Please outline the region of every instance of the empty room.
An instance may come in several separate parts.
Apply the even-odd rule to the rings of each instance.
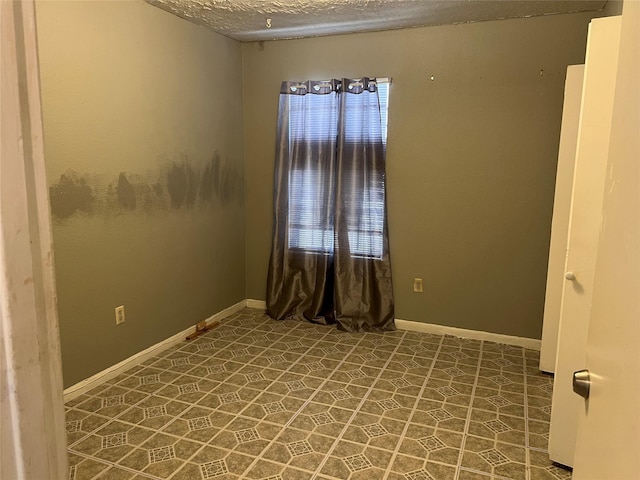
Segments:
[[[3,344],[2,479],[41,479],[507,480],[634,479],[640,475],[638,404],[638,164],[638,2],[631,0],[325,0],[117,0],[75,1],[40,0],[2,3],[3,112],[2,187]]]

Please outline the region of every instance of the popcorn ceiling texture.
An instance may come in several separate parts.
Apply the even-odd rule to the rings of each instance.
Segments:
[[[240,41],[256,41],[291,38],[307,37],[423,26],[429,26],[512,18],[517,18],[564,13],[603,10],[607,0],[523,0],[507,1],[469,0],[289,0],[282,1],[246,0],[145,0],[149,3],[190,21],[207,27],[221,34]],[[271,19],[271,28],[267,28],[267,19]]]

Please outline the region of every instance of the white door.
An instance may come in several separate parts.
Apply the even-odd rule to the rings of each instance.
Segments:
[[[565,280],[562,299],[550,427],[549,452],[551,460],[572,467],[578,424],[579,410],[582,406],[581,398],[573,393],[571,385],[573,371],[584,368],[586,360],[586,346],[599,234],[602,222],[602,202],[604,191],[618,61],[621,17],[606,17],[592,20],[589,26],[575,168],[569,229],[566,271],[570,279]]]
[[[574,480],[640,480],[640,93],[640,1],[624,1],[618,78],[615,99],[604,202],[603,226],[600,238],[593,295],[592,313],[589,326],[586,368],[590,369],[591,383],[589,399],[581,405],[581,413],[574,467]]]
[[[572,65],[567,68],[557,169],[547,276],[539,368],[543,372],[553,373],[555,369],[562,298],[564,286],[564,278],[572,194],[572,188],[578,136],[584,75],[584,65]]]

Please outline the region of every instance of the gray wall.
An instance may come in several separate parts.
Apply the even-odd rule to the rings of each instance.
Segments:
[[[589,14],[573,14],[298,40],[243,44],[244,88],[247,298],[264,299],[272,223],[272,188],[279,81],[365,76],[391,76],[387,167],[389,224],[397,318],[540,339],[564,81],[567,65],[583,63]],[[425,293],[412,293],[412,278],[423,277]]]
[[[608,0],[603,11],[603,16],[613,16],[622,15],[623,4],[623,0]]]
[[[132,355],[245,298],[242,89],[241,45],[142,2],[37,2],[46,157],[51,197],[59,311],[65,386],[71,385]],[[126,323],[115,326],[114,307],[125,304]]]

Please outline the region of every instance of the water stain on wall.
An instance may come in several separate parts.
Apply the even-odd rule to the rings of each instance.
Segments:
[[[237,199],[238,196],[242,196],[242,180],[237,170],[224,165],[221,170],[221,178],[218,195],[223,204],[229,203]]]
[[[52,215],[62,219],[67,218],[79,212],[87,213],[91,213],[93,209],[94,199],[91,187],[87,184],[86,180],[77,173],[72,170],[68,170],[61,175],[59,180],[50,186],[50,199]]]
[[[120,172],[118,180],[117,189],[118,203],[124,208],[128,210],[134,210],[136,207],[136,193],[133,187],[129,181],[128,181],[124,172]]]
[[[232,203],[243,204],[243,187],[242,174],[235,165],[215,153],[199,169],[184,157],[173,162],[156,173],[152,172],[143,175],[121,171],[116,178],[98,174],[81,176],[75,172],[69,171],[62,175],[59,180],[50,186],[53,220],[62,220],[80,212],[107,217],[132,211],[150,214],[160,211],[187,209],[217,204],[225,206]]]
[[[160,197],[164,194],[164,190],[160,182],[157,183],[152,186],[154,193],[159,197]]]
[[[242,202],[243,192],[242,178],[239,172],[233,167],[226,162],[222,161],[217,151],[205,167],[201,179],[200,195],[203,200],[208,201],[215,196],[223,205],[235,201]]]
[[[212,198],[214,190],[215,179],[214,174],[214,163],[216,158],[220,158],[216,152],[213,159],[206,164],[201,177],[200,194],[200,198],[205,202],[209,202]]]
[[[190,167],[186,161],[179,164],[175,163],[172,164],[167,175],[167,188],[171,201],[171,206],[174,208],[179,208],[184,204],[187,197],[187,193],[190,187],[189,182],[191,176]]]

